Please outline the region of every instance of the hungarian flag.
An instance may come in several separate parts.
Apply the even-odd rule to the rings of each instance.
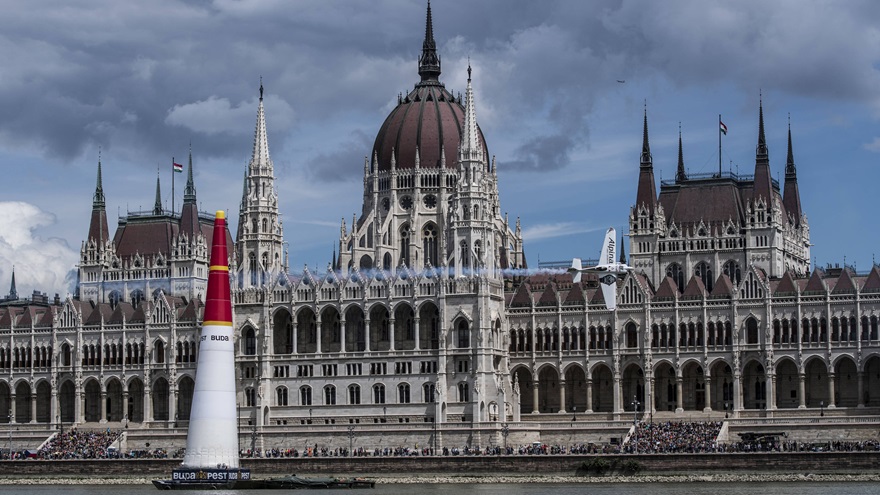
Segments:
[[[720,128],[720,132],[726,135],[728,130],[726,125],[721,121],[719,119]]]
[[[174,162],[173,163],[173,171],[177,173],[183,173],[184,166],[181,164]]]

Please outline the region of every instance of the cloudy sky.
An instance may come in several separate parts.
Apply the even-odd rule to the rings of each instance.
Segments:
[[[0,0],[0,162],[5,178],[0,185],[0,292],[5,295],[14,263],[19,292],[66,292],[88,224],[100,149],[111,230],[119,214],[152,207],[158,167],[166,206],[171,207],[171,158],[184,159],[192,142],[198,200],[203,210],[228,209],[235,220],[242,176],[251,151],[260,77],[264,78],[269,139],[293,269],[327,266],[341,221],[361,209],[363,159],[398,95],[417,83],[417,60],[424,34],[425,0],[280,0],[28,1]],[[762,97],[773,177],[783,175],[789,114],[803,207],[809,219],[817,264],[846,262],[866,271],[880,247],[876,194],[880,153],[880,3],[873,1],[731,1],[434,0],[434,26],[446,87],[464,91],[468,56],[473,66],[477,116],[499,168],[502,209],[522,221],[529,263],[596,256],[602,233],[610,224],[622,229],[635,198],[644,105],[646,101],[656,179],[674,177],[680,122],[688,172],[710,172],[718,168],[717,118],[720,113],[729,129],[722,154],[725,169],[753,173],[759,93]],[[178,176],[175,205],[180,206],[183,187]]]

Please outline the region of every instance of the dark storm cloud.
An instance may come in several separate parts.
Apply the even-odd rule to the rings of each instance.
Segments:
[[[123,2],[100,0],[75,2],[19,2],[0,17],[0,54],[5,64],[0,82],[0,140],[6,147],[35,149],[63,164],[97,144],[113,150],[114,155],[152,167],[155,160],[194,141],[201,154],[238,159],[249,150],[258,77],[262,75],[269,93],[277,96],[277,108],[267,107],[275,150],[306,127],[332,126],[347,116],[375,122],[374,133],[383,118],[380,111],[397,92],[408,90],[417,79],[416,64],[424,31],[424,1],[192,1]],[[621,79],[663,78],[682,86],[728,82],[746,89],[782,90],[805,96],[858,100],[880,107],[877,70],[880,4],[863,0],[844,10],[833,4],[747,0],[720,4],[686,0],[664,2],[483,0],[478,2],[434,1],[434,26],[448,86],[463,89],[467,56],[473,61],[481,126],[492,131],[490,145],[503,151],[499,160],[522,170],[551,170],[565,167],[574,148],[588,146],[590,115],[596,101]],[[329,152],[316,145],[309,156],[299,157],[321,181],[360,176],[356,165],[369,150],[369,140],[360,136]]]
[[[557,170],[566,167],[570,161],[568,154],[573,145],[573,140],[568,136],[556,136],[536,137],[518,147],[514,154],[520,159],[504,162],[505,169],[520,171]]]
[[[372,143],[371,137],[360,131],[356,131],[351,134],[351,139],[339,145],[332,151],[325,153],[321,153],[308,161],[307,170],[311,176],[321,181],[332,182],[345,181],[356,177],[355,170],[355,164],[364,163],[364,159],[371,148]]]

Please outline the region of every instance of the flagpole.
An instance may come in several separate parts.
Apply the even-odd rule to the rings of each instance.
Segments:
[[[721,128],[722,121],[721,118],[721,114],[719,114],[719,119],[718,117],[719,123],[718,127],[719,145],[719,178],[721,177],[722,171],[722,150],[721,145],[722,147],[721,137],[722,133]]]
[[[174,166],[175,160],[174,162],[174,157],[172,157],[172,188],[171,209],[171,214],[173,218],[174,210],[174,195],[175,197],[174,181],[175,177],[174,177],[176,172]]]

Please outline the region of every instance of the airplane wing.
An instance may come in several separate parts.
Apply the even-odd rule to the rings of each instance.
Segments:
[[[571,267],[567,271],[574,274],[573,279],[573,283],[579,283],[581,279],[582,271],[582,263],[580,258],[573,258]]]
[[[617,277],[611,274],[607,274],[600,278],[600,285],[607,309],[612,310],[616,309],[616,299]]]
[[[602,265],[612,264],[616,262],[615,256],[616,250],[615,246],[616,244],[616,230],[612,227],[607,230],[600,255],[599,264]]]

